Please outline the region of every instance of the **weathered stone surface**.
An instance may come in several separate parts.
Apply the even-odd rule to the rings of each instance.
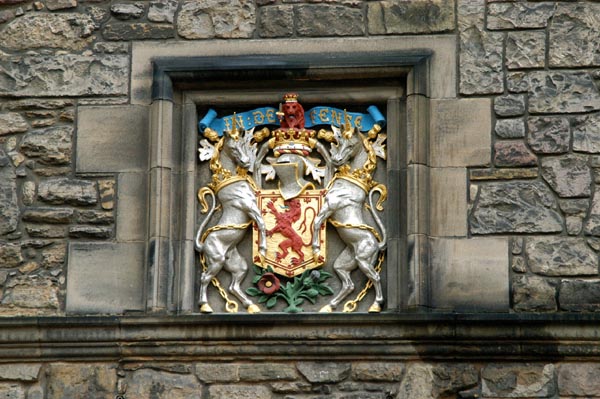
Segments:
[[[434,398],[434,387],[433,382],[434,378],[431,364],[411,363],[406,370],[405,376],[400,384],[399,391],[397,398]]]
[[[582,71],[535,71],[526,73],[515,73],[508,76],[509,90],[513,92],[528,91],[529,104],[528,108],[530,113],[568,113],[587,112],[600,109],[600,95],[589,73]]]
[[[127,41],[132,40],[159,39],[167,39],[175,36],[174,28],[170,25],[143,23],[113,23],[105,25],[105,26],[102,32],[105,40],[123,40]]]
[[[600,187],[596,186],[593,197],[590,211],[589,216],[584,226],[584,230],[587,235],[600,236]]]
[[[112,210],[114,208],[115,194],[115,190],[114,188],[115,184],[115,180],[99,180],[98,183],[100,199],[102,209],[108,210]]]
[[[561,310],[580,312],[581,311],[600,311],[600,280],[579,280],[565,279],[560,282],[558,299]]]
[[[41,366],[40,364],[11,364],[0,364],[0,379],[4,380],[23,381],[29,382],[32,381],[37,381]]]
[[[500,167],[523,166],[530,166],[537,165],[537,156],[531,152],[524,142],[519,140],[520,141],[499,141],[494,144],[494,164]]]
[[[8,382],[6,383],[0,383],[0,397],[7,399],[25,399],[25,393],[26,393],[25,389],[21,384]]]
[[[23,211],[22,218],[24,221],[38,223],[70,223],[70,222],[75,211],[71,208],[55,208],[42,207],[38,208],[29,208]]]
[[[459,6],[459,12],[468,14],[462,19],[469,22],[468,13],[476,13],[477,17],[473,24],[461,27],[460,38],[460,94],[485,94],[502,93],[504,89],[502,52],[502,35],[498,33],[491,33],[484,30],[482,24],[477,19],[480,12],[483,17],[485,6],[470,8],[461,2]]]
[[[283,5],[279,6],[270,6],[259,8],[259,35],[262,37],[288,37],[293,35],[294,31],[293,10],[293,6],[287,5]]]
[[[272,393],[267,387],[258,385],[211,385],[208,389],[208,395],[206,399],[220,399],[225,398],[248,399],[255,399],[257,398],[272,399]]]
[[[558,365],[558,389],[561,397],[596,397],[600,396],[600,363],[587,363],[563,363]]]
[[[16,16],[15,10],[4,10],[0,11],[0,23],[4,23],[9,21],[15,18]],[[0,2],[1,5],[3,3],[1,2]]]
[[[83,364],[73,363],[52,363],[48,365],[47,399],[84,398],[107,399],[114,399],[116,393],[115,389],[117,381],[116,367],[109,364],[94,364],[87,363]]]
[[[75,238],[110,238],[113,230],[112,227],[108,227],[90,226],[83,225],[79,226],[73,226],[69,228],[69,236]]]
[[[555,15],[549,30],[550,37],[549,42],[549,62],[551,67],[571,67],[594,66],[600,65],[600,45],[597,39],[600,35],[600,4],[596,3],[579,2],[574,4],[558,3]]]
[[[570,130],[568,118],[558,117],[530,117],[528,120],[528,126],[529,134],[527,140],[530,147],[535,153],[548,154],[555,154],[564,153],[569,150],[570,136]]]
[[[600,113],[596,113],[594,114],[572,118],[573,134],[573,150],[576,151],[596,154],[600,152]]]
[[[192,0],[184,2],[178,14],[177,23],[178,31],[179,35],[187,39],[224,38],[247,38],[252,37],[255,29],[255,6],[253,1],[245,0]]]
[[[510,240],[510,250],[513,255],[518,255],[522,254],[524,243],[524,241],[522,237],[512,237]]]
[[[19,212],[17,196],[16,174],[14,169],[10,166],[8,158],[1,149],[0,152],[0,235],[10,233],[16,230],[18,225],[18,216]]]
[[[149,8],[147,17],[149,21],[156,22],[164,22],[173,23],[174,19],[174,16],[178,6],[178,0],[158,0],[154,1],[150,1]]]
[[[127,389],[126,396],[134,398],[175,399],[197,399],[202,397],[200,382],[192,375],[186,375],[171,373],[149,369],[141,369],[133,372],[127,379]]]
[[[74,105],[74,101],[71,99],[42,99],[30,98],[28,99],[22,99],[10,101],[6,103],[6,108],[14,111],[29,110],[51,110],[60,109]]]
[[[42,163],[54,165],[58,165],[69,164],[71,160],[73,127],[68,126],[61,126],[40,130],[35,130],[28,133],[24,136],[21,142],[20,147],[21,152],[29,157],[38,158]]]
[[[0,34],[0,46],[13,50],[26,50],[46,47],[69,50],[82,50],[90,45],[93,31],[98,28],[90,16],[82,14],[27,14],[12,21]]]
[[[513,256],[511,262],[511,269],[515,272],[520,273],[524,273],[527,271],[525,259],[523,257],[519,256]]]
[[[522,95],[512,95],[507,95],[499,96],[494,99],[494,110],[497,116],[520,116],[524,114],[526,109],[525,104],[525,97]]]
[[[65,262],[66,258],[66,254],[67,248],[66,244],[55,244],[50,247],[43,249],[41,252],[41,266],[47,269],[49,269],[63,266]]]
[[[92,205],[97,203],[98,199],[97,191],[95,183],[87,180],[61,178],[44,181],[39,184],[38,197],[45,202],[53,204]]]
[[[20,114],[13,112],[5,112],[0,114],[0,135],[3,135],[24,132],[28,130],[28,125],[25,120]]]
[[[495,130],[496,135],[502,138],[521,138],[525,137],[525,124],[523,119],[517,118],[519,119],[500,119],[496,121]]]
[[[299,376],[296,368],[292,365],[273,363],[264,363],[259,367],[255,367],[255,365],[251,365],[243,364],[239,366],[238,371],[239,377],[242,381],[251,382],[273,381],[284,380],[296,380]]]
[[[145,10],[144,3],[118,3],[111,5],[110,10],[112,15],[116,18],[122,20],[137,19],[144,15]]]
[[[551,364],[544,364],[536,363],[526,364],[494,364],[488,365],[483,368],[481,373],[482,379],[482,393],[484,397],[548,397],[554,395],[556,391],[554,376],[555,367]]]
[[[567,216],[565,220],[566,220],[566,223],[567,233],[572,236],[579,235],[579,234],[582,230],[583,224],[583,217],[579,216]]]
[[[350,364],[346,363],[320,362],[300,362],[296,365],[298,370],[310,383],[335,383],[346,379],[350,374]]]
[[[38,308],[59,309],[58,291],[58,287],[49,281],[43,281],[24,278],[11,280],[6,286],[1,303],[4,305],[15,306],[23,308]]]
[[[352,364],[352,379],[358,381],[383,381],[392,382],[399,381],[403,378],[405,368],[403,364],[388,362],[358,362]]]
[[[469,177],[471,181],[486,180],[499,180],[522,179],[527,179],[536,178],[538,175],[538,168],[503,168],[501,169],[469,169]]]
[[[559,204],[561,209],[565,214],[570,215],[585,215],[587,211],[590,206],[590,199],[559,199]]]
[[[397,34],[420,33],[433,33],[450,31],[455,28],[454,19],[454,1],[450,0],[422,0],[418,1],[396,0],[387,0],[383,1],[373,2],[368,3],[368,29],[370,34]]]
[[[61,238],[67,236],[67,231],[65,226],[60,226],[52,225],[54,226],[46,225],[42,225],[40,226],[26,226],[26,231],[30,237],[37,238]]]
[[[488,8],[487,27],[492,30],[503,29],[543,28],[547,26],[549,18],[553,15],[555,8],[555,3],[551,2],[529,3],[513,3],[507,2],[505,3],[491,3]]]
[[[362,36],[365,32],[365,25],[363,13],[361,9],[342,6],[340,5],[326,5],[318,4],[316,5],[301,5],[296,7],[296,25],[298,35],[312,37],[335,36]]]
[[[238,370],[239,370],[239,365],[227,363],[199,363],[195,365],[195,374],[200,381],[210,384],[221,382],[229,382],[231,383],[240,381]]]
[[[548,276],[582,276],[598,274],[598,257],[594,251],[589,247],[583,239],[578,238],[556,237],[536,237],[536,238],[526,238],[526,252],[528,256],[531,271],[537,274]]]
[[[536,68],[543,67],[545,62],[545,45],[546,35],[545,31],[521,31],[519,32],[512,32],[508,34],[506,44],[506,65],[508,69],[515,69]]]
[[[56,54],[52,55],[13,56],[0,58],[0,95],[9,96],[57,96],[124,95],[128,94],[128,74],[124,73],[129,67],[128,56],[107,54],[95,55]]]
[[[52,11],[67,9],[74,8],[77,6],[77,0],[45,0],[45,4],[48,9]]]
[[[20,265],[23,261],[22,253],[21,248],[18,244],[13,244],[1,241],[0,242],[0,264],[3,267],[12,267]]]
[[[89,6],[85,8],[87,14],[88,14],[92,17],[94,21],[100,24],[101,23],[107,19],[108,19],[110,15],[109,11],[104,8],[95,6]]]
[[[452,363],[444,363],[434,366],[432,370],[434,378],[433,382],[436,394],[434,397],[442,397],[445,395],[455,394],[460,391],[476,386],[479,379],[479,374],[477,368],[470,364]]]
[[[561,156],[543,158],[541,164],[541,172],[542,176],[560,197],[588,197],[591,193],[590,185],[592,181],[591,170],[588,165],[588,157],[583,155],[572,154]]]
[[[480,193],[469,220],[472,234],[512,233],[559,232],[563,231],[562,218],[558,209],[558,205],[552,192],[540,180],[531,182],[502,182],[485,184],[480,186]]]
[[[114,223],[115,219],[114,212],[110,211],[84,210],[86,211],[79,211],[77,219],[78,223],[85,224],[92,224],[105,225]]]

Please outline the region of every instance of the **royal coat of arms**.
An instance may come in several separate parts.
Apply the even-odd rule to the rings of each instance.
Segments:
[[[300,312],[305,301],[314,304],[323,300],[322,312],[332,312],[355,290],[351,272],[358,268],[366,277],[366,283],[355,299],[344,303],[343,311],[353,311],[369,290],[374,288],[374,300],[368,311],[379,312],[384,301],[380,276],[386,244],[386,231],[379,214],[387,195],[387,187],[373,180],[378,158],[386,159],[384,126],[386,120],[375,106],[367,107],[367,113],[351,112],[327,106],[319,106],[305,111],[295,93],[284,94],[280,108],[265,107],[218,118],[216,111],[210,110],[198,124],[203,137],[200,141],[199,158],[201,162],[208,161],[212,180],[198,190],[198,198],[206,215],[198,229],[195,241],[202,268],[199,292],[200,311],[207,314],[213,311],[208,299],[208,284],[213,284],[226,302],[225,309],[230,312],[238,311],[238,302],[231,298],[230,293],[251,313],[260,312],[262,303],[268,309],[275,309],[278,300],[286,305],[284,312]],[[327,223],[334,227],[342,248],[334,259],[327,260]],[[252,233],[252,254],[244,254],[239,243]],[[224,268],[231,275],[228,291],[221,286],[218,275]],[[340,282],[336,293],[329,283],[335,274],[327,270],[333,270]],[[255,271],[250,283],[246,280],[249,269]]]

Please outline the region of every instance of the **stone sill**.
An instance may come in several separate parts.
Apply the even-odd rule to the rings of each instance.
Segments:
[[[221,360],[298,359],[324,360],[347,359],[408,360],[412,359],[459,360],[495,359],[510,360],[560,360],[572,358],[600,360],[600,314],[553,314],[545,315],[505,314],[389,314],[281,315],[277,314],[245,315],[131,316],[7,318],[0,319],[0,361],[138,361],[142,360],[167,361]]]

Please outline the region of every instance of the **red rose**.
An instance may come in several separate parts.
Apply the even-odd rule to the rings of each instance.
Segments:
[[[266,295],[270,295],[279,290],[280,286],[280,281],[275,274],[268,272],[262,275],[261,279],[257,282],[258,289]]]

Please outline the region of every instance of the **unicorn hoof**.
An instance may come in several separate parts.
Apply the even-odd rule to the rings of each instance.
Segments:
[[[321,313],[329,313],[333,312],[333,308],[329,305],[327,305],[323,307],[318,311]]]
[[[257,305],[253,304],[249,306],[248,305],[247,312],[250,314],[260,313],[261,311],[261,310]]]
[[[203,313],[213,313],[213,309],[211,307],[208,303],[205,303],[200,306],[200,312]]]
[[[369,313],[377,313],[381,312],[381,306],[377,303],[373,303],[368,310]]]

